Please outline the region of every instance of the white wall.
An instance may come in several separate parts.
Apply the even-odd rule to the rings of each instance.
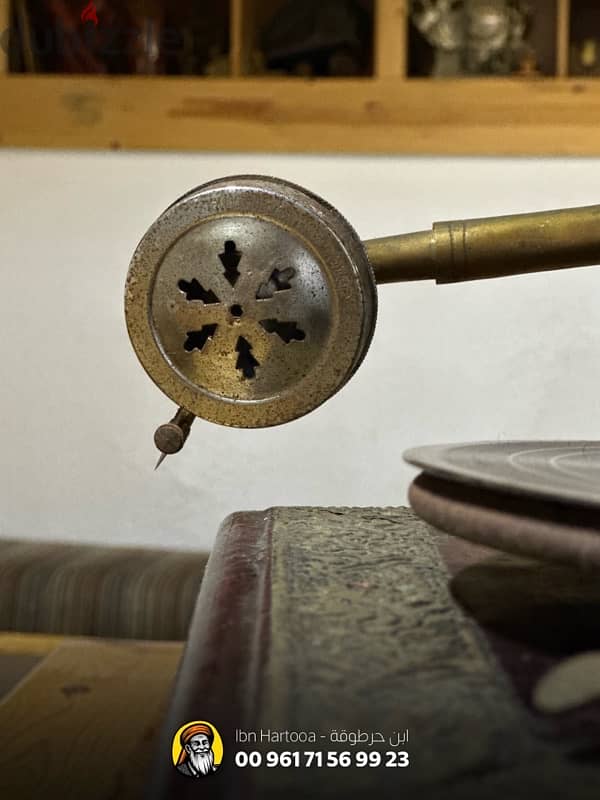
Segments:
[[[156,426],[169,418],[174,406],[147,378],[129,346],[122,311],[123,284],[132,251],[150,223],[173,200],[192,186],[230,173],[263,172],[291,179],[325,196],[351,220],[363,238],[425,228],[434,220],[600,202],[600,160],[510,160],[140,154],[79,154],[0,151],[0,299],[0,536],[197,548],[210,546],[220,521],[231,511],[283,504],[338,505],[402,505],[413,471],[402,463],[401,454],[408,446],[445,441],[518,438],[597,437],[600,424],[600,269],[588,269],[444,287],[430,283],[381,287],[379,321],[372,349],[357,375],[339,395],[308,417],[278,429],[238,432],[199,421],[184,452],[153,473],[156,455],[152,440]]]

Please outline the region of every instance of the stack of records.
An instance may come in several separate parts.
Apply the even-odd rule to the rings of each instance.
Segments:
[[[409,497],[413,510],[426,521],[442,531],[509,552],[586,567],[600,567],[600,442],[499,442],[421,447],[407,452],[404,459],[423,471],[410,487]]]

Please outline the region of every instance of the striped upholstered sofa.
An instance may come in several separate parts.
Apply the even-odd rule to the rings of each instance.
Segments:
[[[129,548],[110,548],[98,546],[18,541],[0,541],[0,631],[5,631],[150,640],[184,641],[207,559],[207,553],[183,552]]]

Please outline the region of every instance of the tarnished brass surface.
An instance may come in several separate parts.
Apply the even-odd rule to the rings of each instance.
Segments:
[[[126,314],[130,337],[139,358],[151,378],[180,407],[204,419],[235,427],[264,427],[284,423],[308,413],[328,399],[343,386],[364,359],[374,328],[376,312],[376,282],[359,238],[343,217],[323,200],[289,183],[271,178],[241,176],[207,184],[182,197],[158,218],[141,242],[133,258],[126,287]],[[161,436],[156,444],[163,453],[172,449],[172,435],[163,449]]]
[[[325,402],[345,384],[364,360],[375,328],[378,283],[431,279],[444,283],[596,264],[600,262],[600,206],[434,224],[430,230],[361,242],[350,224],[326,201],[289,182],[262,176],[239,176],[219,180],[194,189],[171,205],[151,227],[133,256],[126,287],[126,316],[130,337],[140,361],[156,384],[184,413],[229,426],[255,428],[281,424],[305,415]],[[164,456],[181,450],[189,433],[172,422],[158,429],[155,443]]]
[[[432,230],[365,241],[365,247],[379,283],[434,279],[439,283],[446,283],[600,264],[600,205],[586,207],[459,221],[434,223]]]

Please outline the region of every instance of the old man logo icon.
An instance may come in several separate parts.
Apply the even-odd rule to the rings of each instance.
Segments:
[[[174,736],[172,744],[172,757],[175,768],[183,775],[193,778],[201,778],[216,772],[222,762],[223,754],[223,745],[222,740],[217,730],[211,723],[203,721],[196,721],[188,723],[180,728]]]

